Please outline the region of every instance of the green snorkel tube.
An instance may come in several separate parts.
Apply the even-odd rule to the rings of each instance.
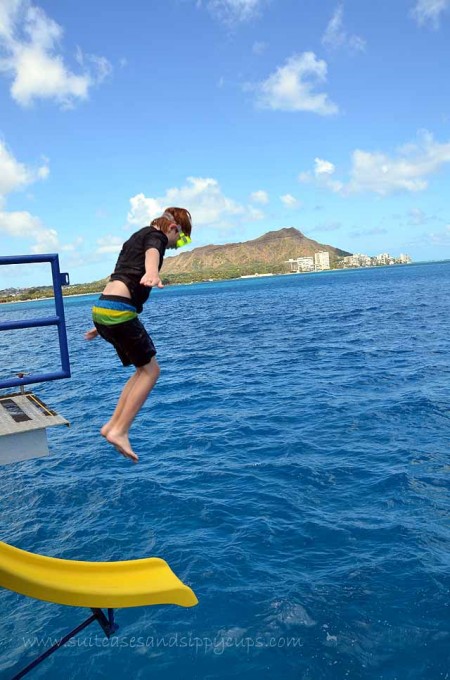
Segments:
[[[177,224],[173,215],[169,211],[165,211],[161,217],[168,219],[180,229],[178,239],[175,244],[175,248],[178,249],[187,245],[191,243],[192,239],[181,230],[181,226]]]
[[[179,234],[179,238],[176,242],[176,249],[178,249],[191,243],[192,239],[181,231]]]

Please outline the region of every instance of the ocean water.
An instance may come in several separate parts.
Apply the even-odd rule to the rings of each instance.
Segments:
[[[120,560],[160,555],[195,592],[200,603],[190,610],[173,606],[118,609],[119,632],[108,642],[96,623],[43,663],[30,677],[50,679],[147,678],[221,680],[239,676],[247,680],[434,679],[450,678],[449,538],[450,348],[450,264],[444,263],[253,279],[172,287],[153,292],[142,317],[156,344],[162,371],[160,381],[132,427],[131,440],[141,459],[137,466],[122,458],[97,433],[110,414],[130,370],[121,368],[112,348],[99,339],[87,344],[82,334],[90,325],[90,308],[96,296],[66,299],[66,317],[73,378],[35,386],[36,394],[71,421],[71,427],[49,429],[51,456],[0,468],[1,539],[24,549],[58,557],[86,560]],[[84,620],[87,611],[35,601],[5,590],[0,592],[0,679],[12,677],[48,644]],[[0,377],[7,377],[20,370],[49,370],[57,364],[58,350],[54,328],[3,333],[0,337]],[[0,306],[0,320],[52,314],[53,301]]]

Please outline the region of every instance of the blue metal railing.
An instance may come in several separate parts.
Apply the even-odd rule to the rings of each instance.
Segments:
[[[41,255],[7,256],[0,256],[0,265],[8,265],[49,262],[51,265],[56,316],[6,322],[0,322],[0,331],[39,327],[56,325],[58,329],[59,344],[60,350],[61,370],[48,373],[34,373],[15,378],[0,380],[0,388],[7,388],[71,377],[66,330],[63,299],[61,286],[69,284],[69,277],[67,273],[60,273],[59,258],[57,254],[43,254]]]

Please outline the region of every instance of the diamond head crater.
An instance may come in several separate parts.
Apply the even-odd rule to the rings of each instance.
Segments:
[[[311,257],[320,252],[328,252],[331,270],[340,266],[340,261],[351,253],[327,244],[323,244],[308,238],[298,229],[290,227],[269,232],[255,239],[243,242],[214,245],[201,246],[175,256],[166,257],[161,272],[161,277],[165,285],[178,284],[236,278],[258,274],[280,274],[290,272],[288,260],[304,257]],[[52,296],[52,288],[43,286],[24,289],[9,289],[0,291],[0,302],[20,301]],[[93,282],[69,285],[63,288],[64,295],[74,295],[101,292],[109,277],[109,273],[103,278]]]

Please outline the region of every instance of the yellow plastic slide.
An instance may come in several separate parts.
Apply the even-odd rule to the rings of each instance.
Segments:
[[[172,604],[188,607],[196,605],[198,601],[193,591],[178,578],[163,559],[153,558],[113,562],[98,562],[76,561],[49,557],[24,551],[0,541],[0,586],[29,597],[64,605],[97,608],[118,608],[151,605]]]

